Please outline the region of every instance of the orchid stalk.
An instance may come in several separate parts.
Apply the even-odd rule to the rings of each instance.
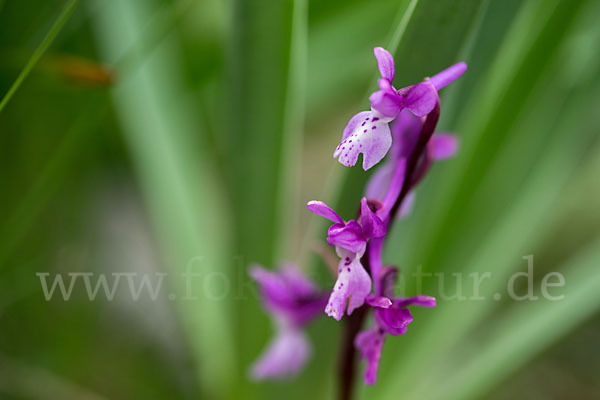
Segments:
[[[350,119],[333,154],[343,166],[351,167],[357,163],[359,155],[363,155],[362,166],[365,171],[385,160],[368,182],[355,219],[345,220],[334,210],[322,201],[310,201],[307,205],[308,210],[332,222],[327,234],[327,244],[334,247],[339,258],[336,280],[329,294],[323,293],[296,270],[286,269],[274,273],[254,267],[252,275],[261,287],[265,307],[277,322],[278,336],[252,369],[254,379],[279,378],[296,375],[308,359],[310,347],[302,331],[303,327],[323,312],[338,321],[346,319],[342,342],[339,369],[340,384],[339,399],[352,398],[355,376],[356,354],[366,361],[364,384],[372,385],[376,383],[379,364],[386,336],[402,336],[413,319],[409,306],[436,307],[435,298],[419,294],[409,298],[395,297],[393,290],[398,271],[397,267],[384,265],[382,254],[393,224],[409,214],[415,199],[415,189],[424,178],[434,162],[452,157],[458,151],[458,139],[449,133],[435,133],[440,114],[440,101],[438,91],[460,77],[467,69],[466,63],[458,63],[417,84],[399,89],[394,88],[395,65],[392,55],[381,47],[375,47],[374,51],[381,77],[378,81],[379,89],[370,96],[371,110],[360,112]],[[370,313],[374,316],[371,327],[363,329],[364,322]]]

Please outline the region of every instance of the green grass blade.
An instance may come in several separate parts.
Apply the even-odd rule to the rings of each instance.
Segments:
[[[306,0],[278,1],[260,0],[251,2],[239,0],[233,3],[233,26],[231,51],[228,55],[228,87],[225,110],[227,119],[222,126],[228,128],[224,159],[228,172],[233,214],[236,222],[235,237],[235,254],[241,257],[237,265],[236,280],[246,280],[248,263],[257,262],[271,268],[281,261],[293,259],[292,243],[296,217],[300,212],[297,196],[299,168],[298,163],[304,117],[307,34],[307,4]],[[236,396],[250,398],[255,397],[266,387],[249,384],[247,377],[248,368],[259,354],[272,332],[267,316],[259,307],[257,297],[241,303],[237,310],[237,335],[238,361]]]
[[[19,202],[17,207],[3,225],[0,230],[0,269],[7,267],[7,261],[29,231],[34,227],[38,217],[50,203],[53,196],[58,192],[62,185],[68,178],[70,170],[76,163],[77,157],[93,144],[94,140],[89,136],[100,121],[106,114],[106,105],[99,106],[100,102],[95,97],[80,116],[66,132],[56,151],[48,161],[25,196]]]
[[[70,0],[66,3],[58,17],[42,41],[32,55],[9,89],[0,102],[0,112],[1,112],[19,88],[26,78],[56,37],[77,7],[79,0]]]
[[[538,293],[540,300],[527,304],[515,305],[510,313],[494,323],[496,328],[489,338],[483,338],[482,344],[470,350],[478,355],[464,363],[458,361],[459,369],[444,386],[439,387],[440,392],[437,397],[428,397],[448,400],[471,399],[480,398],[488,390],[514,372],[525,366],[528,361],[552,344],[565,336],[600,309],[600,274],[596,271],[600,261],[600,242],[598,240],[562,268],[565,278],[564,299],[555,301],[547,301]]]
[[[198,142],[198,127],[192,115],[187,93],[183,90],[180,56],[175,38],[168,35],[154,50],[151,56],[133,73],[129,73],[112,91],[123,131],[159,242],[171,278],[169,282],[175,290],[177,301],[173,303],[179,315],[193,355],[199,368],[199,379],[205,392],[212,398],[222,398],[230,389],[231,370],[234,366],[230,303],[228,298],[211,298],[205,289],[207,279],[229,279],[229,266],[232,262],[228,248],[228,231],[229,221],[223,207],[225,202],[213,177],[210,155],[203,151]],[[106,59],[113,62],[138,39],[151,13],[153,1],[101,1],[94,19],[98,43]],[[178,300],[187,296],[187,282],[179,275],[186,272],[188,266],[201,276],[190,281],[191,294],[198,299]]]

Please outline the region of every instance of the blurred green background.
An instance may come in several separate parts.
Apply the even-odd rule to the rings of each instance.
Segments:
[[[490,272],[493,278],[480,289],[486,301],[441,301],[434,310],[414,310],[415,320],[406,335],[386,340],[377,386],[359,389],[361,399],[591,399],[600,396],[600,183],[600,23],[600,1],[587,0],[0,0],[0,157],[2,182],[0,240],[0,399],[276,399],[333,398],[336,386],[335,366],[340,325],[325,317],[309,329],[315,356],[295,382],[255,383],[247,380],[247,369],[273,332],[245,270],[251,261],[273,268],[282,259],[296,262],[327,289],[333,283],[312,249],[324,240],[324,224],[304,210],[306,200],[325,200],[348,218],[353,215],[368,174],[343,167],[330,157],[348,118],[366,108],[377,73],[372,47],[385,46],[396,56],[396,87],[418,82],[460,59],[470,64],[466,75],[442,93],[441,130],[456,132],[462,141],[457,158],[436,166],[418,191],[415,212],[393,230],[385,261],[399,265],[407,278],[420,264],[425,272]],[[92,302],[80,281],[68,302],[57,295],[46,302],[37,273],[49,274],[106,273],[168,274],[157,299],[128,297],[125,278],[112,302],[101,294]],[[526,255],[534,255],[536,293],[546,272],[559,271],[566,277],[562,301],[493,301],[514,272],[526,270]],[[435,280],[425,280],[424,294],[439,295]],[[198,274],[190,288],[180,274],[191,270]],[[408,278],[407,295],[417,291]],[[185,299],[192,289],[195,299]]]

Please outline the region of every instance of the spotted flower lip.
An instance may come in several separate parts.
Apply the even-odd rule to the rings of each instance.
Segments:
[[[359,260],[365,252],[367,243],[370,239],[384,236],[386,232],[385,224],[377,214],[381,209],[382,205],[378,202],[371,202],[366,198],[362,198],[361,203],[360,215],[356,220],[344,221],[333,209],[323,202],[319,201],[311,201],[306,205],[309,210],[335,223],[329,227],[327,243],[336,247],[336,251],[340,259],[338,267],[338,275],[325,309],[326,314],[339,321],[345,313],[350,314],[357,308],[363,305],[371,290],[371,278]]]
[[[339,247],[336,249],[340,260],[338,268],[338,276],[326,306],[325,309],[326,314],[339,321],[343,316],[345,312],[349,315],[356,309],[364,304],[365,300],[369,295],[371,290],[371,278],[360,262],[360,255]]]
[[[432,112],[439,100],[438,91],[460,77],[465,72],[467,65],[462,61],[419,83],[398,90],[394,88],[393,83],[395,68],[393,57],[388,51],[380,47],[375,47],[374,51],[381,77],[378,81],[379,90],[375,91],[370,97],[371,111],[360,112],[352,117],[343,131],[342,139],[332,156],[345,166],[352,166],[356,164],[359,154],[363,154],[363,169],[368,170],[383,159],[392,145],[393,140],[388,124],[394,120],[405,109],[418,117],[423,117]]]
[[[344,130],[341,143],[339,144],[334,152],[333,157],[338,159],[344,166],[352,166],[356,164],[359,154],[363,153],[363,169],[367,170],[378,163],[387,153],[392,144],[392,139],[388,123],[393,119],[386,117],[375,110],[361,112],[355,115],[349,122]]]

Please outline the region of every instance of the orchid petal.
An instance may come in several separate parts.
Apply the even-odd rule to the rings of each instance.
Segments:
[[[370,177],[366,187],[365,193],[365,197],[377,199],[383,201],[388,188],[391,177],[394,170],[394,162],[388,162],[380,166]]]
[[[392,142],[391,134],[388,124],[389,120],[377,113],[373,112],[369,116],[365,118],[361,124],[358,124],[352,134],[342,141],[334,153],[334,157],[338,158],[339,162],[346,166],[352,166],[356,164],[359,154],[363,153],[363,169],[367,170],[379,162],[387,153],[391,146]]]
[[[392,85],[390,80],[383,78],[379,78],[378,81],[378,86],[381,90],[395,92],[395,90]]]
[[[261,295],[265,308],[278,317],[291,325],[299,327],[304,325],[316,317],[324,307],[327,299],[326,295],[322,292],[291,263],[278,270],[270,271],[257,265],[250,266],[250,276],[259,284]]]
[[[430,82],[423,82],[411,87],[402,101],[402,105],[410,110],[414,114],[417,116],[424,116],[430,113],[434,108],[439,99],[436,89]]]
[[[394,287],[396,280],[398,272],[398,268],[391,266],[387,266],[382,268],[379,275],[380,277],[381,292],[383,296],[390,298],[393,296],[394,291]]]
[[[361,200],[361,211],[359,220],[362,228],[362,233],[365,238],[381,237],[385,235],[386,231],[386,227],[384,223],[370,208],[368,204],[367,198],[363,197]]]
[[[371,112],[372,111],[362,111],[353,116],[350,120],[346,126],[343,131],[342,140],[343,141],[355,130],[356,126],[366,118],[370,116]]]
[[[349,315],[357,308],[363,305],[371,289],[371,279],[369,275],[361,264],[359,255],[340,248],[336,249],[341,259],[339,264],[338,277],[325,310],[328,315],[339,321],[343,316],[347,306],[347,314]]]
[[[395,118],[402,108],[402,97],[391,91],[387,90],[380,90],[373,93],[369,98],[371,104],[371,108],[386,117],[391,118]]]
[[[270,271],[257,265],[250,266],[250,275],[259,285],[262,297],[266,307],[273,312],[281,311],[291,305],[294,301],[293,293],[287,283],[280,274],[274,271]]]
[[[414,191],[410,191],[406,196],[403,201],[400,207],[398,214],[398,218],[404,218],[411,214],[415,201],[415,193]]]
[[[392,301],[389,298],[381,296],[376,296],[372,294],[369,294],[366,298],[365,300],[367,304],[373,307],[381,308],[385,309],[390,307],[392,305]]]
[[[444,70],[430,78],[429,81],[435,88],[436,90],[440,90],[457,79],[465,72],[467,68],[467,64],[463,62],[458,63],[453,65]]]
[[[423,125],[423,119],[414,115],[410,110],[404,109],[399,114],[392,124],[391,129],[394,144],[391,153],[392,159],[405,158],[409,158],[419,137],[419,135]]]
[[[381,47],[374,47],[374,53],[377,60],[379,70],[383,78],[389,80],[390,82],[393,80],[395,72],[394,60],[391,54],[386,50]]]
[[[459,142],[457,137],[451,134],[440,133],[438,134],[434,134],[428,143],[428,148],[429,156],[434,160],[442,160],[447,159],[452,157],[458,152]]]
[[[335,224],[330,227],[328,231],[327,243],[332,246],[333,246],[345,249],[353,253],[362,253],[365,251],[366,241],[362,234],[362,229],[358,222],[352,220],[345,224]]]
[[[279,328],[277,336],[271,341],[266,350],[254,364],[251,368],[251,377],[256,380],[292,378],[302,369],[311,354],[311,347],[303,332],[297,329],[287,327]]]
[[[367,367],[364,374],[364,380],[366,384],[373,385],[376,383],[377,373],[383,345],[385,338],[385,334],[380,328],[374,328],[361,332],[357,335],[354,343],[356,348],[360,351],[361,357],[367,361]]]
[[[412,315],[408,309],[400,306],[394,302],[391,307],[384,309],[376,309],[374,314],[376,323],[389,334],[394,335],[401,335],[406,333],[407,327],[413,320]]]
[[[316,201],[314,200],[307,203],[307,208],[312,212],[328,219],[335,223],[344,224],[343,219],[330,207],[325,203],[321,201]]]
[[[398,298],[394,300],[394,306],[398,305],[400,307],[405,307],[409,306],[414,305],[431,308],[436,306],[436,299],[429,296],[420,295],[409,298]]]
[[[280,266],[279,274],[288,285],[296,296],[309,297],[314,295],[319,292],[318,287],[310,280],[306,277],[298,267],[291,263],[285,263]]]

